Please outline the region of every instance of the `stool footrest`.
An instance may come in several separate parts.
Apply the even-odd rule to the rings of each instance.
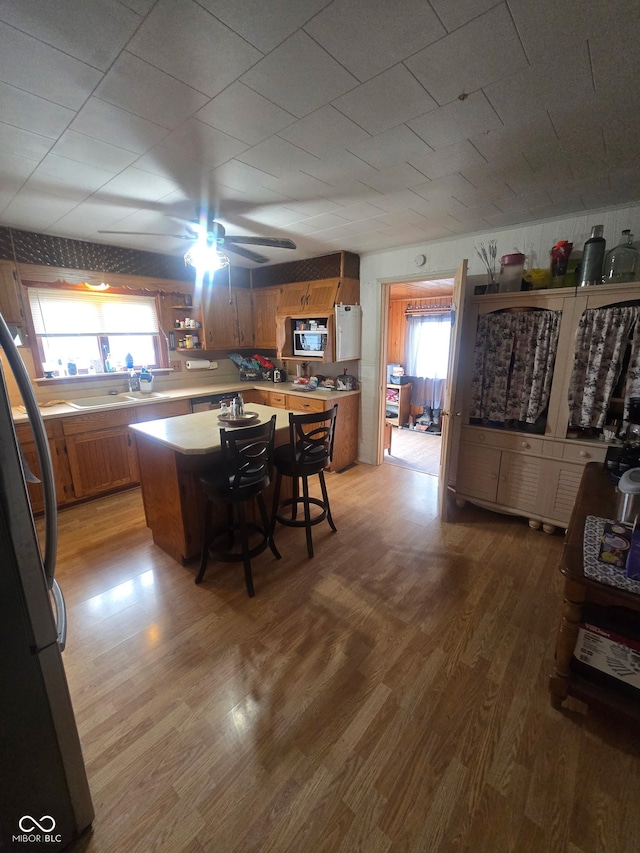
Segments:
[[[281,502],[278,507],[275,517],[281,524],[293,527],[305,527],[306,524],[304,516],[304,505],[305,501],[301,498],[292,498]],[[327,518],[327,508],[324,502],[317,498],[308,498],[308,504],[320,507],[322,511],[318,514],[310,518],[309,524],[314,525],[319,523]],[[298,507],[302,507],[303,514],[302,518],[289,518],[281,514],[280,510],[288,506],[294,506]]]
[[[244,556],[242,551],[235,552],[231,552],[227,549],[217,549],[211,545],[215,542],[215,540],[223,536],[229,537],[229,533],[235,541],[234,533],[241,533],[241,529],[239,525],[235,525],[231,527],[220,527],[213,530],[209,536],[208,555],[212,560],[222,562],[244,562]],[[252,558],[264,552],[270,546],[270,534],[261,526],[254,522],[246,522],[246,529],[252,530],[261,534],[262,538],[257,544],[248,550],[248,556]]]

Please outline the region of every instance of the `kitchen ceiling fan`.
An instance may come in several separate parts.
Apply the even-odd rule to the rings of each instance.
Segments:
[[[101,230],[97,233],[108,234],[147,236],[157,236],[188,241],[192,244],[185,256],[185,261],[195,266],[198,265],[197,257],[198,253],[204,254],[213,250],[222,258],[226,252],[232,253],[257,263],[267,263],[269,259],[263,255],[243,247],[244,245],[261,246],[284,249],[297,249],[296,245],[291,239],[285,238],[259,237],[226,234],[224,226],[213,218],[209,212],[198,210],[198,219],[185,222],[186,234],[170,234],[155,232]],[[222,266],[229,262],[225,257],[226,263],[219,264]]]

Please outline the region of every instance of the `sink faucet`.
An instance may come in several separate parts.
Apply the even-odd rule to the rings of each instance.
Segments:
[[[129,374],[128,381],[128,390],[131,392],[140,390],[140,384],[138,375],[136,374],[134,370],[131,370]]]

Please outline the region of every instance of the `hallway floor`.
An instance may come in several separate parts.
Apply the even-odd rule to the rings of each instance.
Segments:
[[[441,440],[441,435],[412,429],[392,427],[391,453],[385,453],[384,462],[435,476],[439,475]]]

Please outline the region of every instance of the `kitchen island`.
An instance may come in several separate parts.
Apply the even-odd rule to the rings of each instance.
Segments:
[[[200,556],[202,546],[204,498],[199,481],[199,474],[220,459],[219,409],[129,425],[136,442],[141,487],[147,524],[157,545],[183,565]],[[263,423],[276,414],[275,445],[287,443],[289,436],[289,410],[252,403],[248,408],[259,416],[255,423]],[[221,505],[220,514],[215,523],[225,523],[226,511]],[[270,509],[271,486],[265,498]]]

